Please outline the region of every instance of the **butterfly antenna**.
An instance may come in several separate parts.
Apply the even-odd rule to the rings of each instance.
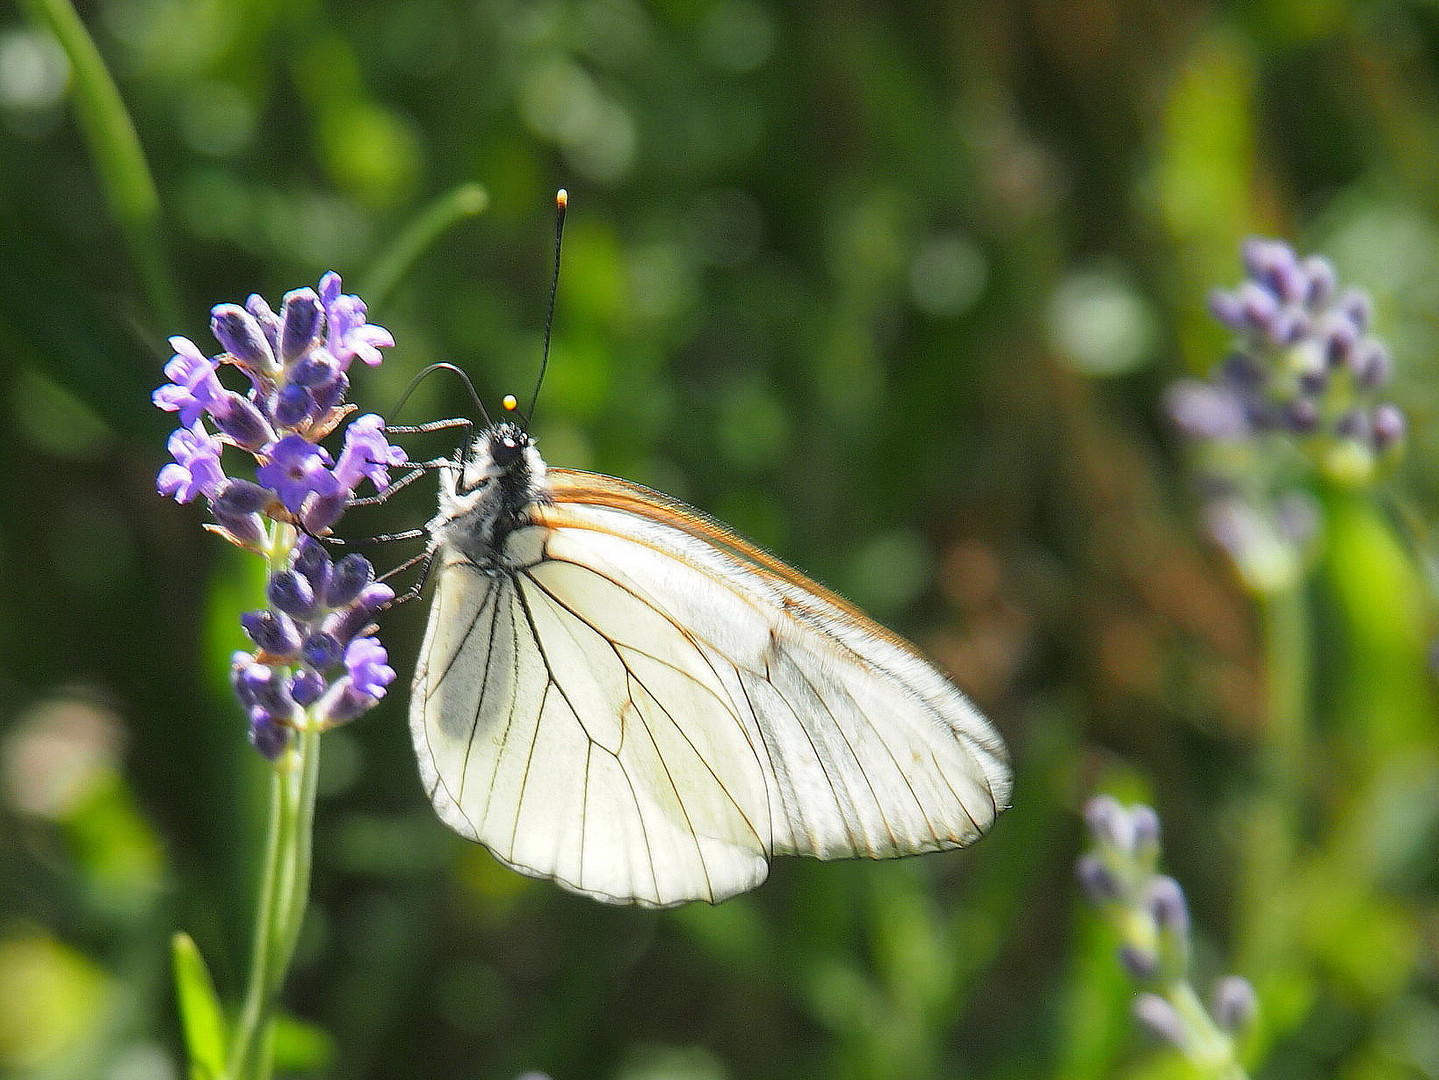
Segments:
[[[568,195],[566,189],[560,189],[556,196],[556,211],[554,265],[547,314],[545,324],[541,364],[532,398],[531,406],[524,418],[527,427],[534,414],[548,361],[560,270],[560,260],[563,232],[567,208]]]
[[[466,387],[472,402],[478,410],[486,425],[490,425],[491,421],[486,409],[467,373],[456,365],[448,362],[437,362],[429,365],[415,375],[397,401],[392,413],[398,413],[411,395],[425,378],[437,371],[444,370],[457,375]]]

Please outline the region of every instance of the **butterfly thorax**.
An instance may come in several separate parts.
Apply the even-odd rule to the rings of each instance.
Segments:
[[[508,569],[504,557],[505,542],[510,533],[530,523],[532,506],[551,502],[546,466],[528,434],[517,424],[505,422],[484,429],[454,461],[442,469],[438,513],[427,526],[436,544],[457,550],[481,568]]]

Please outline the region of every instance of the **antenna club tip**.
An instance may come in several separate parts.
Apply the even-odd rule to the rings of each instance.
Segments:
[[[556,200],[557,208],[563,211],[567,208],[568,198],[568,194],[566,189],[560,188],[557,193]]]
[[[512,393],[503,397],[502,402],[502,406],[506,411],[511,412],[515,411],[518,407],[518,403],[517,399]]]

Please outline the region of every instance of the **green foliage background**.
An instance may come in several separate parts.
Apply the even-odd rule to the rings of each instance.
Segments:
[[[554,348],[534,431],[550,462],[613,472],[672,492],[720,516],[922,643],[997,721],[1016,759],[1015,806],[972,851],[879,865],[780,862],[761,890],[721,905],[657,914],[601,907],[507,872],[438,825],[416,781],[404,709],[423,613],[415,604],[382,627],[401,680],[382,708],[325,740],[313,907],[287,997],[286,1072],[351,1077],[741,1078],[1160,1077],[1183,1070],[1132,1030],[1129,986],[1071,881],[1083,799],[1098,787],[1154,801],[1166,822],[1166,863],[1191,895],[1201,978],[1234,969],[1255,980],[1264,1012],[1251,1052],[1264,1077],[1439,1077],[1438,730],[1425,654],[1435,627],[1420,550],[1439,489],[1433,421],[1439,301],[1439,8],[1426,0],[986,0],[876,4],[761,0],[296,0],[94,0],[80,12],[129,110],[159,191],[158,232],[143,228],[145,204],[110,202],[73,107],[63,56],[38,26],[51,0],[0,17],[0,758],[0,1070],[45,1077],[182,1075],[168,970],[170,932],[188,929],[232,1001],[245,969],[264,776],[225,681],[240,611],[258,605],[258,570],[153,491],[171,421],[148,401],[177,332],[209,349],[207,309],[258,291],[272,299],[335,268],[400,341],[380,370],[356,372],[353,400],[386,414],[413,372],[437,358],[463,364],[489,402],[533,384],[544,321],[553,189],[572,193]],[[1203,311],[1208,288],[1238,281],[1238,240],[1257,231],[1325,252],[1375,299],[1414,431],[1407,466],[1376,499],[1320,489],[1328,524],[1310,581],[1284,618],[1255,606],[1197,530],[1181,457],[1159,414],[1162,387],[1221,358],[1227,338]],[[1299,655],[1303,743],[1278,770],[1292,779],[1274,811],[1273,671],[1290,649]],[[455,223],[410,261],[395,246],[434,201],[478,182],[488,210]],[[432,512],[429,491],[346,518],[352,534],[415,526]],[[396,419],[424,420],[466,408],[454,385],[432,379]]]

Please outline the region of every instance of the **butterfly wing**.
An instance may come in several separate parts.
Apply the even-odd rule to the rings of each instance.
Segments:
[[[665,906],[695,899],[722,900],[762,881],[772,853],[883,857],[960,846],[982,834],[1008,799],[1009,776],[999,739],[973,707],[928,661],[840,600],[695,511],[639,486],[587,473],[550,470],[554,505],[535,507],[533,525],[509,534],[505,549],[514,571],[485,573],[459,553],[443,550],[436,594],[412,701],[412,726],[426,786],[443,820],[516,868],[603,900]]]

